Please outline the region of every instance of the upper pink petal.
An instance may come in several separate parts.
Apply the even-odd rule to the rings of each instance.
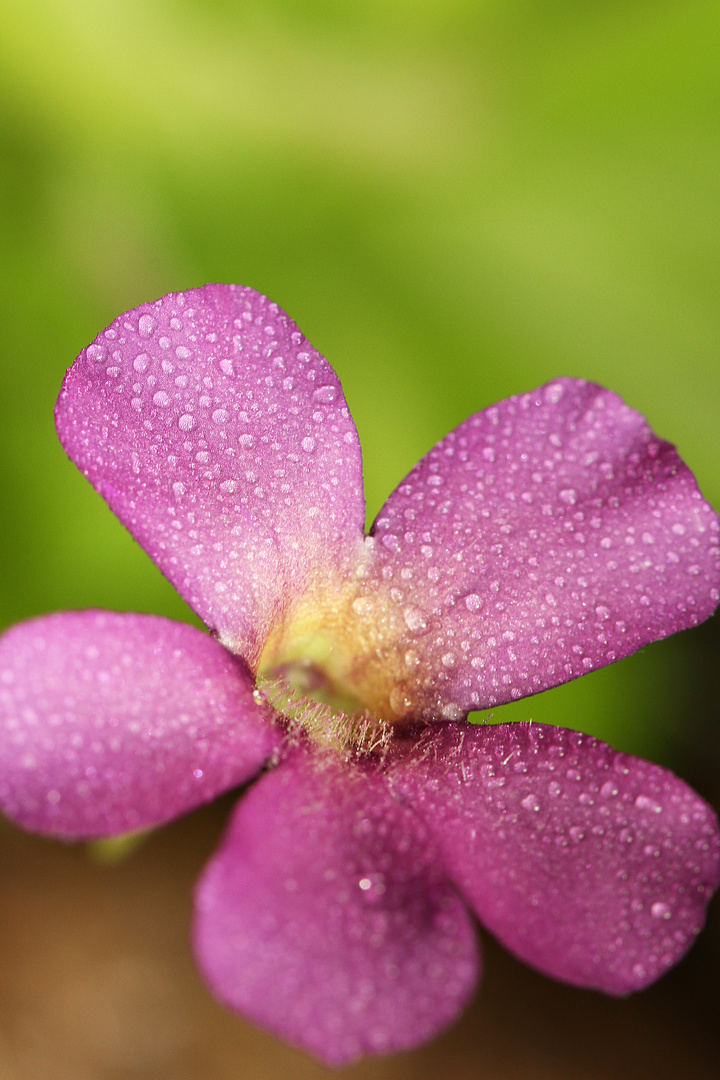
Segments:
[[[181,294],[171,295],[121,316],[83,352],[67,375],[57,406],[58,432],[67,452],[189,603],[222,640],[254,664],[273,619],[318,576],[326,577],[354,565],[362,539],[364,508],[360,446],[337,376],[282,310],[250,288],[210,285]]]
[[[558,979],[620,995],[641,988],[659,977],[689,949],[704,922],[706,907],[720,879],[720,837],[715,813],[696,793],[666,769],[616,751],[592,737],[541,725],[517,724],[482,727],[456,724],[433,727],[424,741],[396,765],[392,782],[429,826],[442,851],[448,870],[486,927],[523,960]]]
[[[71,839],[112,836],[172,819],[255,775],[273,752],[280,735],[253,697],[253,682],[244,665],[209,636],[189,626],[156,617],[91,611],[58,614],[17,625],[0,637],[0,809],[27,829]]]
[[[584,381],[563,379],[474,415],[435,447],[390,497],[373,527],[376,545],[368,584],[405,618],[399,649],[408,651],[408,696],[419,701],[418,713],[447,719],[547,689],[630,654],[647,643],[697,623],[711,615],[720,598],[720,535],[718,518],[698,490],[693,476],[671,445],[657,438],[644,419],[613,393]]]
[[[465,906],[448,883],[426,826],[389,794],[382,778],[350,765],[333,754],[295,752],[274,771],[263,777],[241,802],[221,847],[198,886],[195,940],[199,962],[211,986],[225,1003],[334,1066],[368,1054],[386,1053],[414,1046],[441,1030],[457,1016],[476,983],[478,962],[475,934]]]

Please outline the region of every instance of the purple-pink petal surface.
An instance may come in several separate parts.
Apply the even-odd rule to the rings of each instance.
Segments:
[[[510,950],[543,972],[577,985],[622,995],[654,981],[690,948],[720,877],[720,835],[714,811],[673,774],[578,733],[531,724],[473,727],[465,715],[561,684],[708,617],[720,601],[720,522],[674,449],[616,395],[592,383],[564,378],[475,414],[435,447],[392,494],[365,540],[361,448],[337,376],[281,308],[248,287],[211,285],[149,303],[117,319],[82,353],[66,376],[55,415],[66,452],[216,636],[152,616],[72,611],[19,625],[0,637],[0,810],[26,828],[70,840],[111,836],[165,822],[256,776],[198,886],[194,941],[200,967],[220,1000],[333,1066],[418,1045],[454,1021],[474,990],[481,962],[469,908]],[[298,677],[308,664],[308,682],[400,726],[377,757],[339,745],[347,730],[328,706],[288,697],[288,719],[271,710],[253,675]]]
[[[272,754],[281,734],[253,697],[253,682],[243,664],[207,635],[191,627],[157,617],[89,611],[58,614],[20,624],[0,637],[0,809],[27,829],[68,839],[108,837],[170,820],[254,776]]]
[[[311,588],[316,575],[341,577],[357,560],[365,520],[360,445],[336,374],[282,310],[250,288],[210,284],[204,288],[171,295],[121,316],[82,353],[66,377],[56,410],[59,435],[69,455],[196,612],[235,651],[255,662],[271,625],[293,600]]]
[[[442,852],[447,870],[482,922],[515,954],[541,971],[568,982],[620,995],[642,988],[660,976],[687,951],[704,923],[706,906],[720,880],[720,842],[717,819],[711,808],[683,782],[661,767],[618,752],[593,737],[542,725],[518,724],[481,727],[452,724],[435,729],[394,766],[393,787],[428,824]]]
[[[474,415],[432,449],[390,497],[372,528],[377,542],[368,584],[404,617],[400,651],[406,650],[411,696],[426,719],[457,719],[469,711],[494,706],[547,689],[626,656],[650,642],[700,622],[713,612],[720,598],[720,533],[717,515],[702,498],[692,474],[671,445],[655,436],[644,418],[607,389],[580,380],[562,379]]]
[[[205,871],[198,888],[195,939],[199,963],[219,998],[245,1015],[335,1066],[367,1054],[387,1053],[419,1044],[456,1019],[473,989],[478,975],[478,954],[474,931],[465,906],[448,882],[427,828],[413,813],[391,797],[382,778],[346,762],[333,753],[294,751],[276,770],[263,777],[240,803],[222,846]]]

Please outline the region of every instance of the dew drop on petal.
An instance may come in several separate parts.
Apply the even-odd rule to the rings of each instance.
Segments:
[[[146,338],[150,337],[156,328],[156,320],[151,315],[145,314],[140,317],[138,325],[138,331],[140,336]]]
[[[321,403],[330,404],[335,401],[337,394],[336,388],[331,385],[326,385],[320,387],[314,391],[313,398],[316,401]]]
[[[425,629],[427,624],[420,609],[411,606],[406,608],[403,613],[403,618],[409,630],[416,632]]]

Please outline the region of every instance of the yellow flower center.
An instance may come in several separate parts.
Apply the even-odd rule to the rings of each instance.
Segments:
[[[279,712],[306,732],[315,741],[370,750],[391,737],[393,727],[414,719],[414,703],[408,676],[410,672],[399,642],[401,630],[396,616],[380,594],[368,592],[361,579],[337,585],[330,583],[298,603],[271,632],[260,658],[257,675],[260,691]]]

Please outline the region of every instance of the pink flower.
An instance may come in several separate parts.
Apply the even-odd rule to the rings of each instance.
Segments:
[[[329,1063],[412,1047],[456,1019],[478,979],[479,958],[471,911],[514,953],[555,978],[621,995],[649,984],[682,956],[695,938],[720,875],[718,823],[711,809],[672,773],[577,733],[539,725],[469,726],[466,714],[561,684],[708,617],[720,599],[719,522],[672,446],[655,437],[644,419],[606,389],[566,378],[474,415],[433,449],[394,492],[366,538],[360,448],[338,378],[285,314],[249,288],[211,286],[148,304],[120,318],[82,353],[66,378],[57,408],[59,436],[72,458],[213,633],[149,616],[94,612],[62,613],[17,626],[0,640],[0,806],[27,829],[70,840],[112,836],[167,821],[254,777],[198,887],[194,938],[199,964],[219,999]]]

